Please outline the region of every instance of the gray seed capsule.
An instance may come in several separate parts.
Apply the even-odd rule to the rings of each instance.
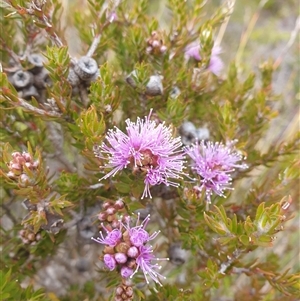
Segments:
[[[137,80],[137,74],[135,69],[134,71],[133,71],[126,77],[126,81],[131,87],[136,88],[137,86],[136,82]]]
[[[21,91],[21,97],[25,99],[26,100],[31,100],[32,97],[37,98],[35,99],[39,98],[39,94],[37,88],[36,90],[35,86],[31,85],[32,86],[26,87]]]
[[[33,85],[39,89],[41,89],[46,88],[46,87],[51,85],[51,80],[49,76],[49,74],[47,70],[43,68],[39,73],[35,75],[33,79],[34,81]]]
[[[78,87],[80,83],[81,80],[80,80],[79,76],[75,72],[73,68],[71,68],[69,69],[69,73],[67,79],[67,80],[71,85],[73,87]]]
[[[163,93],[163,87],[162,82],[163,76],[157,75],[152,75],[154,76],[150,76],[150,78],[146,86],[146,89],[145,94],[149,96],[155,96],[162,95]]]
[[[179,243],[174,243],[170,246],[169,251],[169,257],[171,262],[176,265],[183,265],[188,257],[188,251],[181,248],[181,244]]]
[[[80,58],[74,68],[74,70],[76,73],[80,78],[81,79],[85,81],[90,79],[96,74],[98,69],[98,65],[96,61],[90,57],[84,56]]]
[[[12,84],[19,90],[24,88],[28,86],[32,83],[32,75],[28,72],[20,70],[18,71],[12,75]]]
[[[44,57],[39,54],[34,53],[28,56],[28,62],[34,66],[33,68],[29,70],[31,73],[36,74],[40,72],[43,69]]]

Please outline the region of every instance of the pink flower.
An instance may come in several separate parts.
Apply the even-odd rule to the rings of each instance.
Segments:
[[[106,136],[107,142],[102,144],[94,154],[98,157],[109,161],[104,167],[111,170],[100,180],[115,176],[120,171],[127,168],[131,169],[133,173],[144,177],[145,188],[141,198],[147,197],[151,198],[150,187],[156,185],[162,184],[178,187],[178,183],[172,181],[171,179],[179,179],[183,173],[184,163],[185,156],[181,149],[181,137],[173,138],[171,127],[166,127],[164,123],[156,124],[156,122],[150,120],[152,109],[149,115],[143,119],[138,118],[136,122],[131,122],[128,118],[126,121],[126,134],[117,128],[108,132]]]
[[[199,191],[205,190],[208,202],[210,203],[212,193],[214,193],[225,198],[224,191],[227,190],[232,190],[231,185],[232,180],[231,175],[235,170],[237,168],[242,169],[246,169],[248,165],[237,163],[243,159],[242,154],[233,148],[235,141],[230,142],[225,145],[221,143],[206,142],[202,140],[201,142],[185,148],[186,153],[190,156],[193,161],[191,166],[193,171],[200,176],[200,184],[194,188]]]
[[[166,278],[155,270],[161,270],[161,266],[157,264],[158,263],[154,264],[151,262],[161,260],[163,259],[156,258],[153,254],[152,246],[141,246],[139,249],[140,254],[137,258],[136,261],[137,266],[136,269],[130,277],[131,279],[139,269],[142,271],[146,280],[147,284],[149,284],[149,279],[148,281],[147,274],[154,281],[160,285],[161,287],[162,285],[160,281],[159,282],[159,277],[160,277],[164,279]]]
[[[104,237],[101,230],[100,232],[100,236],[102,236],[95,239],[93,236],[91,239],[101,244],[105,244],[109,246],[114,247],[120,240],[122,236],[122,234],[120,230],[119,229],[115,229],[111,231],[110,231],[103,226],[103,223],[102,226],[106,231],[107,233],[107,235],[104,239]]]
[[[213,46],[212,50],[209,64],[207,68],[213,73],[218,76],[219,76],[224,66],[223,62],[219,56],[222,51],[221,52],[221,47],[217,46]],[[185,51],[185,55],[189,60],[189,58],[193,58],[198,61],[201,61],[201,57],[199,51],[200,53],[201,46],[198,42],[193,42],[186,47]]]
[[[105,228],[104,228],[107,232],[105,239],[100,231],[101,238],[93,239],[95,241],[106,246],[103,252],[110,252],[105,254],[103,258],[104,262],[108,269],[113,270],[117,267],[118,270],[123,278],[132,278],[140,269],[143,273],[147,283],[149,283],[148,276],[153,279],[157,283],[162,285],[159,279],[164,277],[156,271],[162,268],[157,263],[153,263],[153,261],[164,260],[170,260],[167,258],[162,258],[160,259],[154,256],[152,246],[148,243],[156,237],[161,231],[156,231],[151,234],[145,229],[150,220],[150,215],[147,216],[144,221],[140,223],[140,216],[138,215],[137,223],[132,227],[130,217],[125,217],[125,222],[119,221],[120,225],[120,231],[118,228],[117,232],[109,231]]]

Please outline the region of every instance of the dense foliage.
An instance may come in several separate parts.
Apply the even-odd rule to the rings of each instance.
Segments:
[[[299,106],[299,90],[298,73],[293,46],[299,29],[299,17],[295,27],[282,38],[284,46],[274,53],[269,48],[274,32],[254,28],[261,13],[265,17],[277,11],[280,1],[254,1],[247,7],[251,13],[247,24],[233,18],[246,12],[243,1],[188,1],[174,0],[162,1],[96,0],[80,1],[6,0],[1,2],[1,93],[0,97],[1,201],[1,300],[79,300],[212,300],[284,300],[291,301],[300,299],[299,230]],[[287,79],[279,79],[283,68],[289,75]],[[284,18],[284,7],[278,10],[276,17]],[[262,53],[256,61],[251,60],[251,53]],[[290,8],[297,5],[288,0],[285,5]],[[235,46],[237,31],[241,37],[239,44]],[[271,38],[264,43],[265,35]]]

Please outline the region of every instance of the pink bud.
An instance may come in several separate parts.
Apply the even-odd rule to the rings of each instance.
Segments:
[[[130,277],[133,273],[133,269],[132,269],[128,267],[125,266],[121,268],[121,272],[120,272],[122,277],[125,278],[126,278]]]
[[[104,261],[104,263],[106,266],[110,271],[114,270],[116,266],[116,262],[113,255],[109,254],[105,254],[103,259]]]
[[[127,255],[132,258],[136,258],[139,254],[138,248],[134,246],[132,247],[130,247],[127,252]]]
[[[117,253],[116,252],[115,257],[116,262],[121,263],[125,263],[127,260],[127,256],[123,253]]]

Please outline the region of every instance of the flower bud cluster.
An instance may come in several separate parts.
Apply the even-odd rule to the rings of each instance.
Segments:
[[[79,92],[79,86],[87,88],[90,86],[91,82],[95,81],[99,76],[100,74],[97,62],[92,58],[88,56],[83,56],[78,59],[78,60],[74,66],[73,66],[69,69],[69,73],[67,79],[70,84],[71,85],[73,90],[73,94],[75,94]]]
[[[115,293],[115,301],[128,301],[133,300],[134,293],[133,290],[132,286],[131,281],[125,279],[121,282],[123,283],[117,287]]]
[[[151,33],[151,37],[147,39],[147,45],[146,52],[150,54],[162,54],[166,52],[167,51],[167,47],[164,44],[160,34],[156,31],[154,31]]]
[[[161,285],[159,278],[166,278],[157,272],[161,267],[157,264],[153,264],[153,261],[158,260],[163,260],[156,258],[153,254],[152,246],[147,243],[157,237],[160,231],[154,233],[150,235],[145,229],[150,219],[150,215],[147,216],[144,221],[140,223],[140,217],[139,215],[135,226],[131,227],[131,218],[128,216],[123,217],[123,219],[119,221],[119,228],[113,229],[110,225],[105,227],[102,222],[102,228],[106,231],[107,235],[104,237],[103,233],[100,230],[100,237],[91,239],[101,244],[105,245],[103,260],[106,267],[111,271],[117,269],[123,278],[132,278],[140,269],[144,274],[145,279],[148,284],[148,276],[154,280],[157,283]]]
[[[35,245],[37,242],[41,240],[41,234],[39,233],[34,234],[33,230],[30,230],[29,227],[27,227],[19,231],[19,235],[25,245],[26,244]]]
[[[12,84],[17,90],[20,97],[26,100],[31,100],[32,96],[39,101],[42,101],[44,97],[46,87],[51,84],[50,78],[47,71],[43,65],[45,61],[44,57],[36,53],[31,53],[27,58],[27,62],[29,65],[28,69],[12,68],[9,72],[10,74],[8,78]]]
[[[24,152],[22,154],[19,152],[13,152],[12,155],[12,159],[8,164],[9,171],[7,174],[8,177],[15,179],[20,178],[21,182],[25,183],[30,180],[29,179],[28,174],[27,176],[25,167],[31,171],[32,171],[36,170],[39,164],[38,160],[34,161],[31,154]]]
[[[118,219],[117,214],[124,209],[124,201],[123,203],[122,199],[118,199],[118,200],[114,202],[110,201],[107,201],[103,203],[102,208],[103,210],[98,214],[98,218],[101,222],[105,222],[110,223],[111,227],[113,228],[117,228],[119,227],[119,223]]]

